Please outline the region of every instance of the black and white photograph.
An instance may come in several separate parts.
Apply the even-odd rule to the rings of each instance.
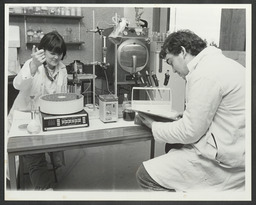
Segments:
[[[4,156],[4,201],[49,201],[53,200],[74,201],[216,201],[251,201],[252,197],[252,53],[252,5],[248,3],[213,4],[209,3],[180,4],[170,3],[136,3],[103,4],[89,3],[4,3]]]

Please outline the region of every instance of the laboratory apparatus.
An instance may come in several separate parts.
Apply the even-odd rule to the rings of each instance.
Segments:
[[[114,95],[110,94],[106,94],[108,95],[99,95],[99,116],[101,121],[106,122],[114,122],[118,120],[118,98]]]
[[[57,93],[55,94],[50,94],[44,95],[40,97],[39,102],[41,114],[41,122],[43,130],[44,131],[57,130],[70,128],[89,127],[89,118],[88,113],[84,109],[83,104],[83,95],[74,93]]]

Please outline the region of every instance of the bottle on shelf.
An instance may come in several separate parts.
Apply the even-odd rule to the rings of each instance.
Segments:
[[[76,14],[76,8],[75,7],[71,7],[71,13],[70,11],[71,15],[71,16],[75,16]]]
[[[65,10],[65,14],[66,16],[70,16],[71,14],[71,12],[70,7],[66,7]]]
[[[23,13],[23,8],[21,7],[14,7],[14,13]]]
[[[64,37],[65,36],[64,40],[67,42],[71,42],[73,37],[72,34],[72,28],[68,27],[67,27],[65,33]]]
[[[40,41],[44,36],[44,32],[42,30],[39,36],[40,37]]]
[[[41,9],[41,14],[46,15],[50,14],[48,13],[48,9],[47,6],[42,6]]]
[[[63,15],[64,17],[65,13],[65,7],[61,7],[60,10],[60,15]]]
[[[27,9],[27,13],[30,14],[34,14],[34,8],[32,7],[28,7]]]
[[[39,37],[37,31],[34,31],[33,37],[33,41],[37,42],[38,40],[39,42]]]
[[[61,15],[61,7],[56,7],[55,14],[56,15]]]
[[[14,11],[14,7],[9,7],[9,13],[16,13]]]
[[[77,7],[76,14],[78,16],[82,16],[82,12],[81,7]]]
[[[126,93],[125,92],[123,101],[122,105],[123,119],[126,121],[133,121],[135,117],[135,113],[132,109],[131,105],[131,101],[128,100],[128,94]]]
[[[49,14],[54,15],[56,15],[56,7],[50,7],[48,8],[49,12],[48,10]]]
[[[34,13],[35,14],[41,14],[41,8],[42,7],[38,6],[36,8],[35,6]]]
[[[32,42],[33,40],[34,31],[30,26],[27,31],[27,37],[29,42]]]
[[[36,30],[38,38],[39,40],[40,36],[40,35],[42,31],[40,26],[39,28],[38,26],[37,32]]]

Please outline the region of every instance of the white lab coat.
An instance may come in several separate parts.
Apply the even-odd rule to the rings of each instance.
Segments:
[[[152,132],[155,140],[170,143],[182,143],[186,145],[180,150],[172,150],[168,153],[151,160],[144,162],[144,166],[152,178],[161,185],[168,188],[184,191],[205,190],[203,191],[243,190],[245,183],[245,68],[236,62],[224,56],[219,49],[212,47],[207,47],[194,58],[188,65],[189,73],[186,77],[186,108],[181,119],[175,122],[167,123],[153,122],[152,127]]]
[[[57,65],[55,73],[58,73],[56,80],[52,82],[48,79],[45,73],[44,67],[43,65],[39,66],[38,70],[34,76],[31,75],[29,63],[33,60],[32,59],[27,60],[18,74],[14,79],[13,84],[16,89],[20,91],[14,102],[9,114],[8,119],[8,124],[9,122],[8,128],[9,130],[12,120],[13,110],[31,110],[31,101],[30,96],[35,94],[35,106],[38,107],[39,105],[39,97],[45,94],[49,94],[63,92],[67,92],[67,71],[65,65],[61,62]]]
[[[31,75],[29,63],[33,60],[29,58],[25,63],[20,71],[14,79],[13,84],[15,89],[19,90],[19,94],[17,96],[15,100],[8,116],[7,131],[8,134],[12,123],[14,110],[19,110],[23,111],[31,109],[31,102],[30,95],[35,95],[35,106],[38,107],[39,105],[39,97],[45,94],[49,94],[61,92],[67,92],[67,71],[65,66],[61,61],[56,67],[55,74],[58,73],[55,81],[51,82],[47,77],[45,73],[44,67],[43,65],[39,66],[37,71],[34,76]],[[7,154],[6,153],[5,158],[7,178],[9,178],[9,174]],[[5,139],[7,143],[9,137],[7,133],[7,135]],[[16,159],[16,166],[19,165],[17,157]]]

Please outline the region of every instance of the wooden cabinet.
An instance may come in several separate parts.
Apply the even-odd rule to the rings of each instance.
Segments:
[[[221,22],[220,41],[219,46],[222,50],[237,51],[245,51],[246,35],[246,31],[245,24],[246,26],[246,21],[245,17],[246,11],[245,9],[222,9],[221,18]]]

